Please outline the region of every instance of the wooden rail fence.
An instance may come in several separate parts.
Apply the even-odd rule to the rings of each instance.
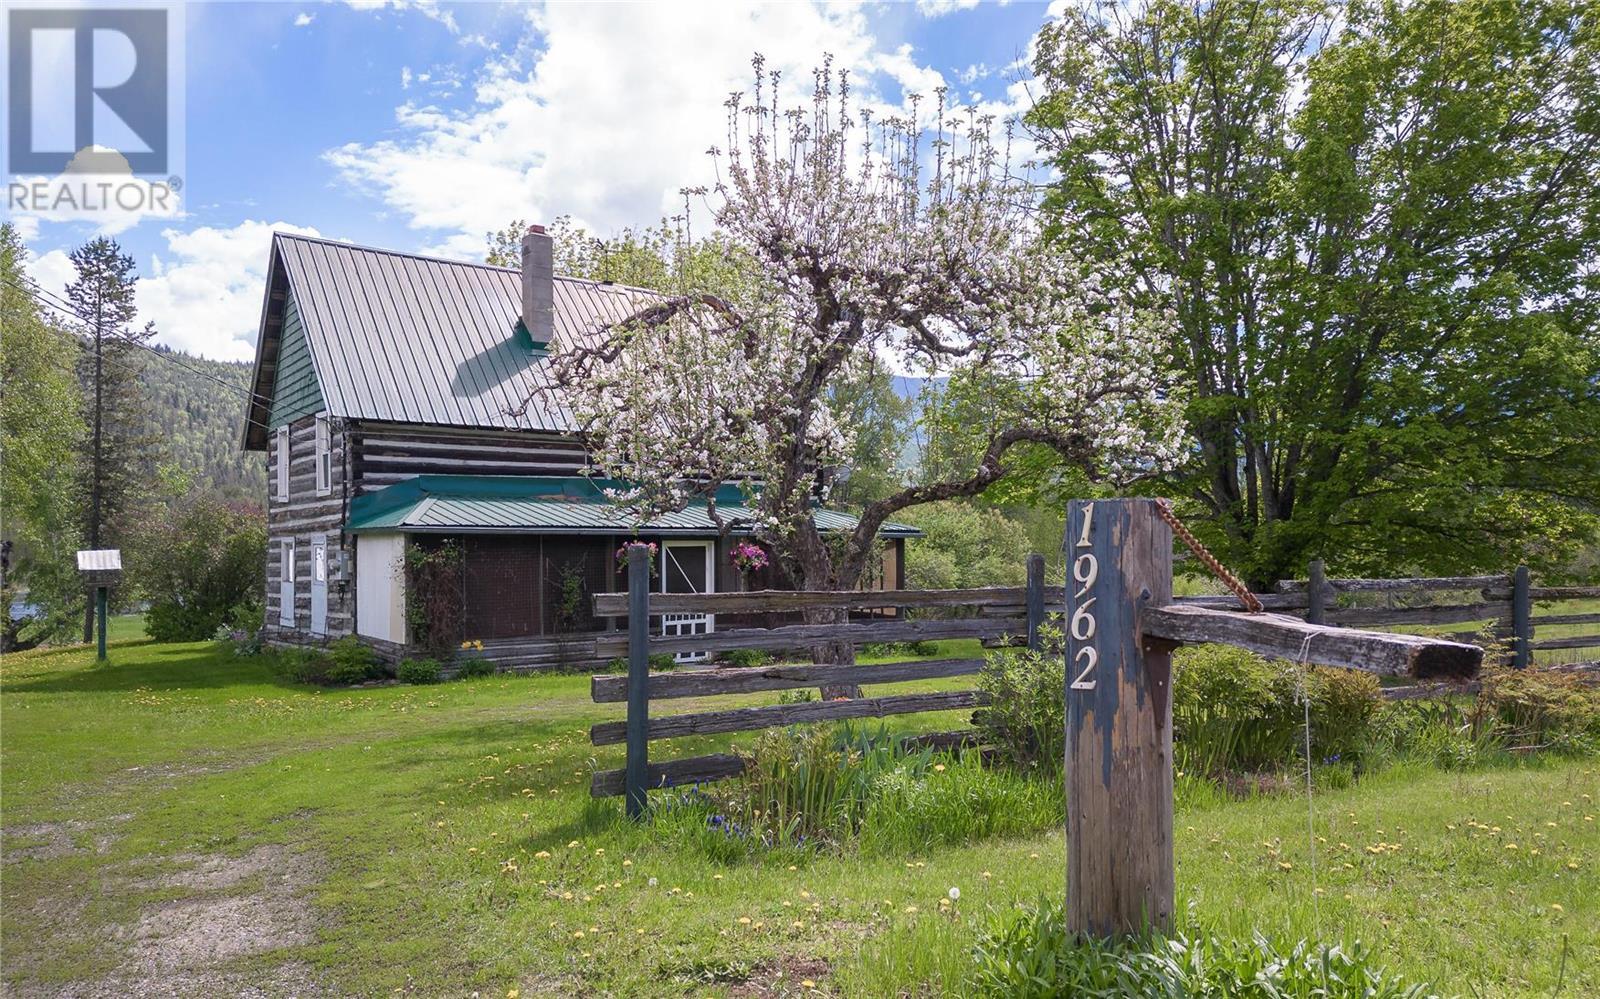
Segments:
[[[768,591],[685,594],[650,593],[647,556],[630,554],[629,592],[594,595],[595,616],[628,619],[628,631],[597,636],[596,654],[627,657],[628,674],[592,676],[591,695],[595,703],[628,703],[626,719],[594,724],[589,735],[594,746],[627,743],[627,767],[594,773],[590,784],[593,797],[626,795],[630,815],[643,809],[646,790],[719,780],[742,772],[740,757],[726,752],[650,763],[649,742],[687,736],[744,732],[797,724],[981,707],[987,697],[976,688],[734,708],[652,717],[651,702],[843,685],[871,686],[974,675],[982,669],[983,659],[910,660],[867,665],[793,664],[651,673],[650,654],[755,649],[786,651],[832,643],[865,644],[964,638],[1037,647],[1046,609],[1066,606],[1065,587],[1046,585],[1043,556],[1029,556],[1027,586],[911,591]],[[1533,587],[1525,567],[1507,575],[1406,579],[1329,579],[1315,561],[1306,580],[1281,580],[1273,593],[1258,594],[1267,612],[1303,618],[1310,624],[1349,628],[1436,626],[1492,619],[1494,636],[1511,640],[1513,663],[1527,666],[1534,650],[1600,647],[1600,635],[1534,639],[1536,627],[1600,624],[1600,612],[1533,616],[1533,604],[1600,597],[1600,587]],[[896,616],[835,623],[730,628],[700,635],[664,636],[651,631],[650,617],[662,614],[720,614],[872,611],[896,607]],[[1179,597],[1149,625],[1182,641],[1189,626],[1215,631],[1212,620],[1188,622],[1189,615],[1238,608],[1233,596]],[[1426,676],[1426,664],[1404,662],[1406,652],[1397,645],[1383,653],[1395,662],[1369,664],[1375,672]],[[924,744],[953,745],[972,741],[970,729],[911,737]],[[1340,606],[1340,597],[1376,594],[1385,606]],[[1252,648],[1248,618],[1235,621],[1233,643]],[[1292,656],[1293,652],[1273,645],[1256,648],[1266,655]],[[1439,594],[1466,593],[1454,603],[1432,602]],[[1415,697],[1437,688],[1420,686],[1397,689]],[[1473,641],[1479,632],[1454,632],[1442,637]],[[1413,606],[1393,606],[1409,600],[1431,601]]]

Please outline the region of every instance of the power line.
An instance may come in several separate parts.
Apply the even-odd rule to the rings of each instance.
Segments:
[[[172,363],[201,377],[207,378],[235,391],[243,391],[251,401],[267,402],[268,397],[249,388],[242,388],[208,372],[192,367],[180,361],[174,353],[154,348],[124,333],[120,337],[124,342],[162,357]],[[21,289],[32,296],[35,302],[60,312],[64,312],[78,319],[92,329],[93,320],[79,312],[69,303],[64,302],[60,297],[43,289],[36,281],[23,276],[24,282],[31,286],[31,293],[28,288]]]
[[[235,392],[242,392],[247,402],[267,404],[270,400],[268,396],[249,387],[241,387],[211,373],[191,366],[178,359],[174,353],[157,349],[124,334],[117,337],[125,343],[144,350],[190,373],[213,382]],[[75,318],[83,331],[93,335],[94,323],[69,304],[63,303],[30,279],[24,277],[25,285],[8,280],[12,287],[26,295],[38,306],[55,313],[57,317],[70,323]],[[246,414],[245,419],[247,423],[270,433],[274,428],[260,422]]]

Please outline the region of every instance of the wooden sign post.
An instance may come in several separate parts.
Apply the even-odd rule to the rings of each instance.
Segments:
[[[1415,636],[1329,627],[1278,614],[1241,612],[1172,602],[1172,531],[1153,499],[1072,500],[1066,527],[1066,749],[1068,929],[1073,933],[1103,936],[1171,928],[1174,906],[1173,795],[1171,700],[1171,650],[1183,642],[1230,644],[1275,658],[1426,679],[1473,677],[1481,665],[1483,650],[1477,646]]]
[[[1101,936],[1170,927],[1174,904],[1173,787],[1170,688],[1170,644],[1142,641],[1141,613],[1171,601],[1172,533],[1158,516],[1152,499],[1072,501],[1068,512],[1066,645],[1068,924],[1073,931]]]

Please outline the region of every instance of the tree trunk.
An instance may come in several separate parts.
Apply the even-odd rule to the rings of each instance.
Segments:
[[[812,661],[818,664],[833,664],[854,665],[854,646],[847,642],[831,642],[811,647]],[[807,624],[845,624],[848,620],[848,611],[837,608],[820,608],[805,612],[805,619]],[[862,690],[858,684],[830,684],[819,687],[822,700],[846,698],[854,699],[862,697]]]

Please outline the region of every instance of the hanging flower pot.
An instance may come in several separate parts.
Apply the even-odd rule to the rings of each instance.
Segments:
[[[656,543],[629,542],[624,544],[616,550],[615,557],[618,566],[625,569],[628,565],[630,549],[634,547],[645,547],[648,551],[648,563],[651,571],[655,571],[658,548]]]
[[[732,546],[730,553],[730,562],[742,573],[749,574],[768,567],[769,558],[765,550],[753,543],[741,541]]]

